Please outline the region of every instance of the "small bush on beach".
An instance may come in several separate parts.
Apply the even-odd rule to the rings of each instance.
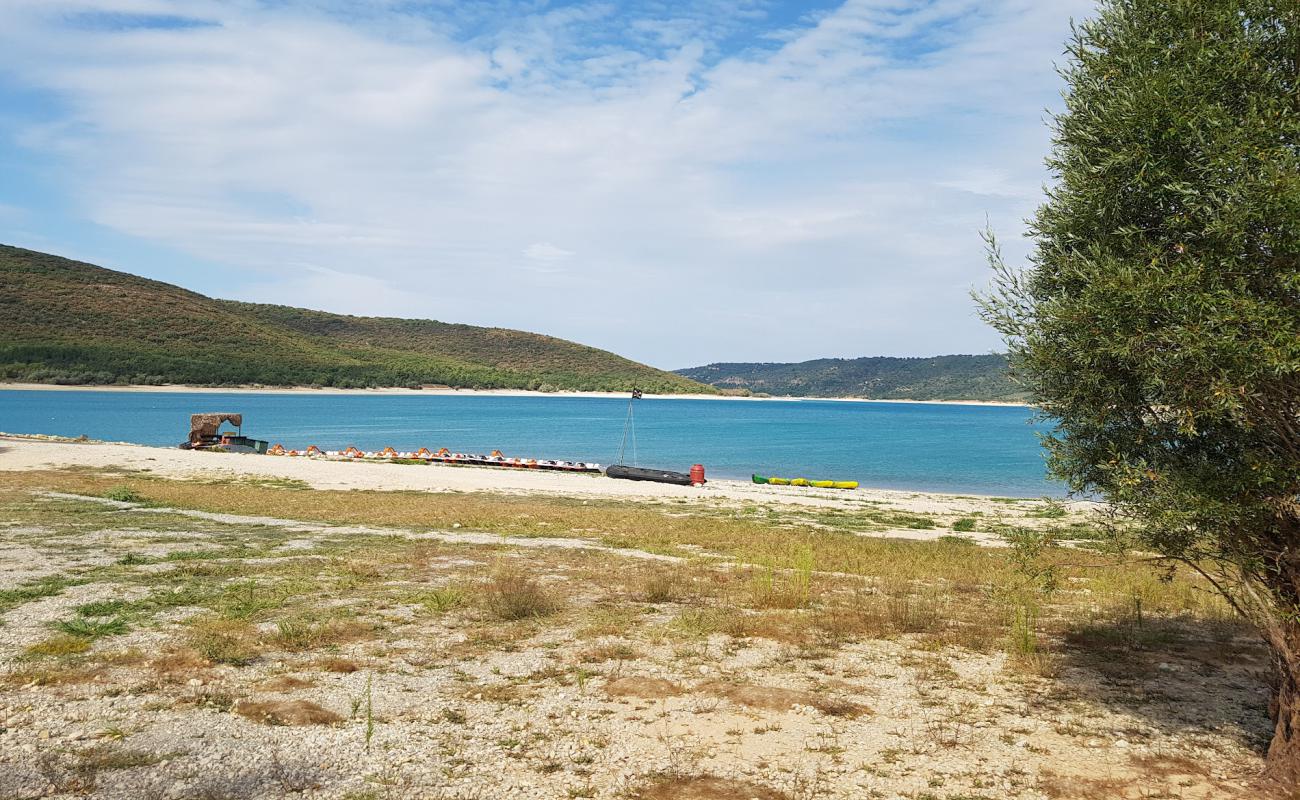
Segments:
[[[145,499],[129,486],[119,485],[108,490],[103,496],[107,499],[121,502],[138,503],[143,502]]]
[[[492,614],[502,620],[513,621],[549,616],[561,608],[561,602],[531,577],[514,570],[498,571],[489,581],[484,591],[484,604]]]
[[[954,522],[951,529],[956,532],[970,532],[975,530],[976,522],[974,518],[966,517],[968,518],[961,518]]]
[[[658,568],[650,571],[640,580],[634,591],[634,597],[639,601],[654,604],[680,602],[689,594],[689,584],[676,572],[670,569]]]

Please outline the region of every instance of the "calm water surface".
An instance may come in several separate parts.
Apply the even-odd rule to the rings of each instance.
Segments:
[[[1037,433],[1047,429],[1025,408],[819,401],[666,400],[647,398],[635,403],[638,463],[684,471],[693,463],[705,463],[709,476],[747,479],[751,473],[861,481],[863,486],[1023,497],[1064,494],[1063,486],[1048,481]],[[244,413],[244,433],[300,449],[312,443],[325,449],[394,447],[400,450],[446,447],[454,451],[486,453],[496,448],[513,455],[611,463],[617,459],[628,401],[602,398],[415,395],[302,395],[239,393],[133,393],[102,391],[4,391],[0,392],[0,431],[67,435],[154,445],[175,445],[186,438],[190,413],[221,410]]]

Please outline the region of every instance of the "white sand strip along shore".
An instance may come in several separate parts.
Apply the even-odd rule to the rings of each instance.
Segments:
[[[628,392],[543,392],[527,390],[479,390],[440,388],[418,389],[395,387],[368,389],[348,389],[329,387],[264,387],[260,386],[216,387],[169,384],[163,385],[65,385],[0,382],[0,390],[47,391],[101,391],[125,393],[235,393],[291,395],[407,395],[485,397],[573,397],[627,399]],[[768,402],[830,401],[838,402],[893,403],[958,406],[995,406],[1030,407],[1025,403],[1003,401],[880,399],[802,396],[798,397],[781,396],[751,397],[702,394],[646,394],[642,397],[650,399]]]
[[[711,480],[701,488],[611,479],[598,475],[433,464],[417,465],[196,451],[122,443],[72,442],[0,433],[0,472],[60,468],[74,465],[144,471],[159,477],[172,479],[273,478],[297,480],[314,489],[451,492],[489,492],[639,501],[679,500],[731,504],[787,505],[849,510],[867,507],[958,517],[977,513],[992,518],[1019,518],[1037,509],[1042,501],[875,489],[837,490],[782,486],[763,486],[732,480]],[[887,531],[886,535],[928,540],[950,532],[944,530]],[[1072,512],[1088,513],[1096,504],[1081,502],[1067,504]]]

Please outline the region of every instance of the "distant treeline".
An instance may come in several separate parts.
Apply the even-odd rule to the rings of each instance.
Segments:
[[[0,380],[72,384],[155,384],[319,386],[352,388],[442,385],[460,388],[594,391],[715,392],[711,387],[596,349],[553,337],[519,331],[419,320],[347,316],[287,307],[216,300],[170,285],[38,252],[0,245]]]
[[[1027,396],[1008,376],[1005,355],[950,355],[926,358],[867,357],[852,359],[821,359],[797,363],[720,363],[679,370],[680,375],[721,388],[743,390],[780,396],[854,397],[882,399],[1017,401]]]

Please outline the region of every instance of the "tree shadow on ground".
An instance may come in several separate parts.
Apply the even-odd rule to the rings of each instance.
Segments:
[[[236,765],[217,758],[205,759],[203,751],[153,751],[122,746],[95,745],[88,747],[47,747],[15,764],[0,758],[0,798],[44,797],[48,795],[128,797],[144,800],[166,800],[177,796],[177,787],[185,787],[182,796],[196,800],[237,800],[241,798],[293,796],[325,787],[339,779],[339,775],[314,763],[318,760],[305,756],[283,756],[274,748]]]
[[[1123,715],[1118,718],[1068,719],[1062,714],[1057,730],[1100,741],[1097,746],[1114,746],[1122,739],[1128,747],[1128,774],[1118,776],[1060,775],[1059,791],[1047,791],[1048,797],[1078,800],[1106,800],[1154,797],[1238,798],[1295,798],[1294,789],[1275,784],[1261,770],[1275,728],[1268,712],[1272,672],[1269,652],[1252,625],[1238,619],[1145,618],[1133,612],[1106,620],[1073,624],[1059,640],[1053,689],[1038,701],[1059,711],[1079,702]]]
[[[1130,715],[1154,731],[1169,734],[1229,736],[1262,756],[1274,730],[1268,715],[1270,667],[1269,653],[1252,626],[1234,618],[1212,621],[1130,614],[1104,621],[1074,624],[1062,637],[1058,663],[1057,700],[1084,699]],[[1133,744],[1153,737],[1153,733],[1136,724],[1132,730],[1122,731]]]

